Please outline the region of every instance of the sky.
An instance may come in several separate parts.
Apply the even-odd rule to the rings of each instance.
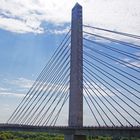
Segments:
[[[0,0],[0,80],[0,122],[5,122],[27,92],[40,72],[48,61],[55,50],[64,36],[70,28],[71,14],[71,10],[77,1],[83,6],[83,24],[106,28],[112,30],[125,32],[140,35],[140,0],[74,0],[69,1],[67,0]],[[140,65],[138,62],[137,65]]]

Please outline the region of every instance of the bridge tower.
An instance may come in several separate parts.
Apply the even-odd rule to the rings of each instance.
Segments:
[[[70,89],[69,108],[69,127],[82,127],[83,125],[83,41],[82,22],[82,6],[77,3],[76,4],[72,9],[71,32],[71,55],[70,74]],[[85,140],[85,136],[78,136],[73,134],[71,135],[67,135],[65,136],[65,140]]]

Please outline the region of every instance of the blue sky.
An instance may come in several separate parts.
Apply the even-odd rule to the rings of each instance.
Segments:
[[[1,29],[0,32],[0,78],[1,76],[0,88],[1,98],[0,96],[1,114],[0,121],[6,121],[6,120],[12,112],[15,107],[16,106],[17,106],[21,99],[28,90],[29,88],[33,83],[33,82],[41,71],[59,44],[63,37],[63,34],[57,35],[58,34],[46,33],[39,34],[33,33],[17,33]],[[61,27],[57,27],[57,29],[63,28]],[[51,28],[51,24],[49,27]]]
[[[9,1],[5,0],[0,0],[0,65],[0,122],[5,122],[26,93],[33,83],[39,73],[43,68],[48,61],[51,56],[70,27],[71,11],[72,8],[77,1],[73,0],[67,4],[69,2],[65,0],[58,1],[54,0],[20,0],[13,0]],[[140,7],[139,9],[140,1],[138,0],[97,0],[77,0],[83,7],[84,23],[92,25],[106,28],[114,30],[136,34],[140,34],[140,30],[139,26],[140,20]],[[135,65],[140,65],[139,62]]]

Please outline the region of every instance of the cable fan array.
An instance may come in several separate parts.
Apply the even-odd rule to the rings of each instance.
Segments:
[[[86,25],[83,25],[84,29],[83,34],[84,32],[83,43],[83,80],[85,107],[91,111],[91,115],[88,119],[90,120],[89,125],[93,122],[92,125],[101,126],[139,126],[140,124],[140,64],[140,46],[135,43],[139,43],[140,36],[110,30]],[[86,114],[84,118],[87,118]]]
[[[140,58],[140,46],[138,45],[140,41],[140,36],[106,29],[102,28],[95,27],[87,25],[83,25],[83,51],[78,53],[83,53],[83,81],[78,81],[83,83],[83,88],[84,110],[84,125],[97,126],[103,126],[107,127],[110,126],[114,127],[119,126],[123,127],[126,126],[140,126]],[[69,96],[70,64],[70,57],[71,53],[70,48],[71,43],[70,40],[71,36],[69,31],[59,46],[50,60],[40,74],[35,82],[14,112],[9,119],[8,123],[16,124],[20,124],[40,126],[49,126],[62,125],[63,120],[67,117],[65,125],[68,125],[68,107],[66,110],[65,106],[67,105]],[[63,113],[66,111],[67,109],[67,113]],[[89,116],[89,112],[91,113]]]
[[[64,106],[68,100],[69,94],[69,86],[70,66],[70,36],[70,31],[69,31],[64,38],[59,47],[58,47],[53,55],[38,77],[29,91],[18,106],[9,119],[7,123],[16,124],[32,125],[39,126],[52,126],[56,125],[59,121],[60,115],[62,120],[62,118],[61,113],[64,108]]]

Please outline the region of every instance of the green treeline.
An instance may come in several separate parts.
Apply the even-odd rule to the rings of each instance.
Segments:
[[[54,134],[49,135],[48,133],[42,132],[17,132],[1,131],[0,134],[0,140],[64,140],[64,136],[62,135],[52,135]]]
[[[64,136],[62,135],[50,134],[43,132],[22,132],[18,131],[20,132],[4,131],[0,131],[0,140],[64,140]],[[119,140],[117,139],[122,140],[140,140],[140,138],[126,138],[122,137],[118,138],[107,137],[99,136],[93,137],[95,136],[89,136],[88,135],[87,140]]]

